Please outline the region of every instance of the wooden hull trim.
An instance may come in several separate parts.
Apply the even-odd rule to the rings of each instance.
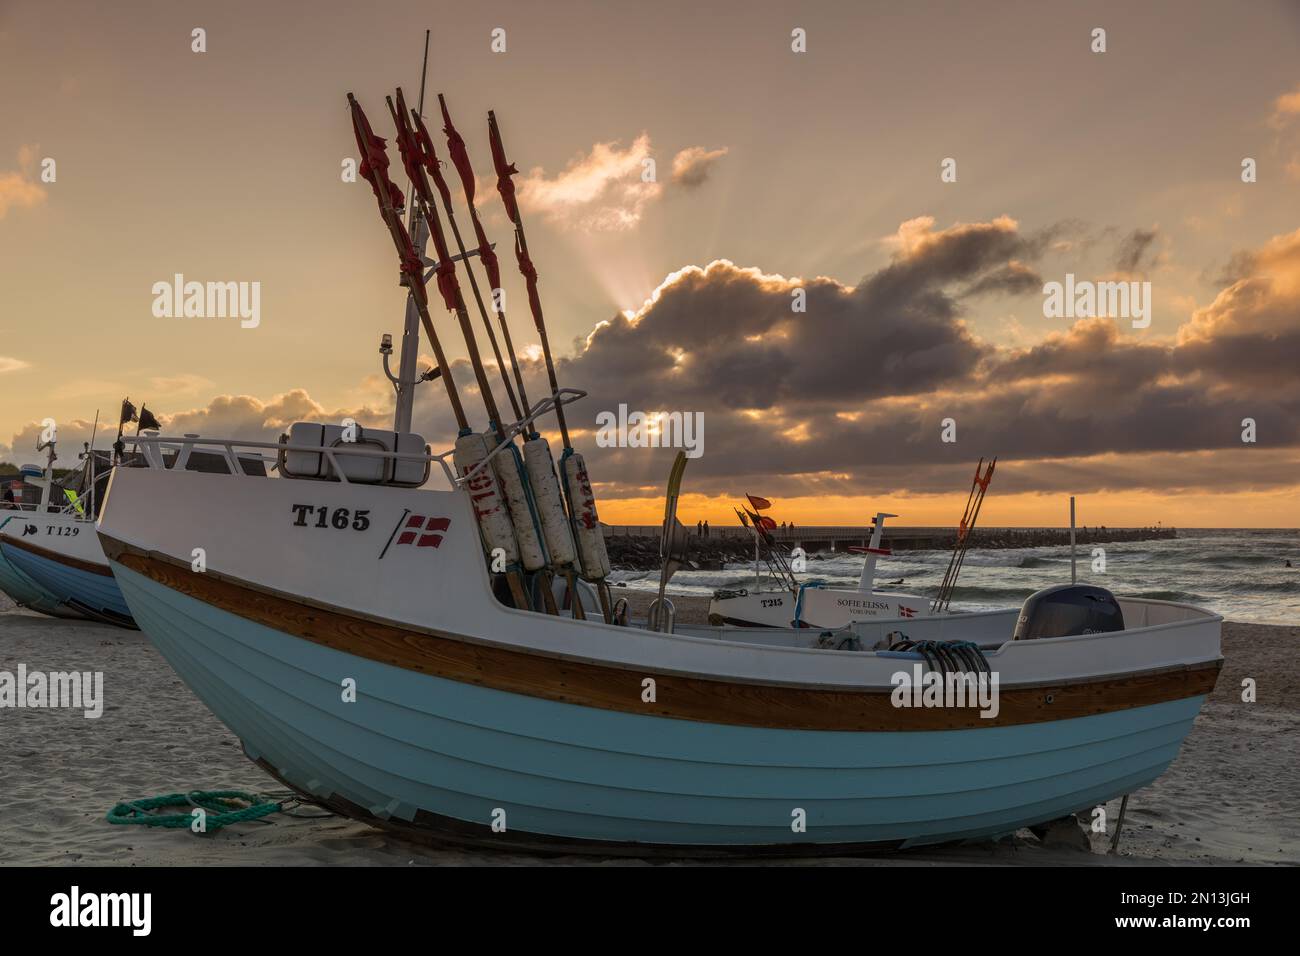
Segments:
[[[237,582],[210,570],[199,574],[159,555],[148,555],[105,537],[104,545],[111,559],[161,585],[232,614],[298,638],[398,668],[511,693],[599,709],[718,724],[799,730],[864,731],[913,731],[994,728],[1083,717],[1208,694],[1213,687],[1223,660],[1089,681],[1000,688],[998,717],[985,719],[976,708],[895,708],[888,690],[849,690],[749,683],[567,659],[510,647],[474,642],[455,635],[412,629],[306,603]],[[644,679],[656,681],[656,701],[643,701]]]
[[[46,549],[17,537],[7,535],[2,538],[4,544],[30,553],[37,556],[83,572],[112,578],[112,570],[106,565],[102,565],[80,559],[73,556]]]

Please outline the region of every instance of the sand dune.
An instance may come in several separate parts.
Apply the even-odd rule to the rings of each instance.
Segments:
[[[61,621],[13,610],[0,614],[0,669],[103,671],[106,703],[102,717],[89,720],[74,710],[0,710],[0,864],[158,865],[309,864],[391,865],[628,864],[626,860],[610,861],[430,849],[403,843],[368,827],[335,817],[298,818],[281,815],[204,835],[107,824],[104,814],[118,800],[196,789],[276,790],[278,785],[244,758],[238,740],[205,709],[143,635],[89,623]],[[1225,624],[1225,668],[1216,691],[1172,768],[1158,783],[1132,796],[1119,858],[1106,854],[1107,838],[1093,836],[1091,851],[1041,843],[1026,831],[1000,843],[905,852],[863,859],[818,860],[819,865],[925,865],[929,864],[1286,863],[1300,862],[1300,825],[1293,795],[1300,790],[1300,668],[1297,664],[1300,628]],[[1247,675],[1258,679],[1261,699],[1253,705],[1240,702],[1240,680]],[[1107,808],[1112,822],[1118,812],[1117,800]]]

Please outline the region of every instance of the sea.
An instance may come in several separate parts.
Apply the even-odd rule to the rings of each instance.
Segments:
[[[1078,547],[1077,581],[1104,587],[1119,595],[1189,603],[1215,611],[1231,621],[1300,626],[1300,529],[1179,529],[1177,538]],[[1070,581],[1070,549],[1068,545],[999,550],[969,550],[951,601],[954,610],[1017,606],[1036,590]],[[933,597],[949,564],[951,552],[917,550],[878,559],[876,589]],[[710,596],[715,589],[754,588],[755,578],[753,564],[729,564],[721,571],[678,571],[669,583],[667,593]],[[821,581],[832,587],[856,588],[862,568],[862,556],[842,553],[810,555],[801,582]],[[631,589],[654,591],[658,588],[659,572],[615,571],[610,579]],[[1104,555],[1093,555],[1094,548],[1104,548]]]

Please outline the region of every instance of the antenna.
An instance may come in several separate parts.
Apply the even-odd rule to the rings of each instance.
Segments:
[[[90,441],[87,445],[87,460],[86,464],[90,493],[90,512],[92,520],[96,514],[95,506],[96,490],[95,485],[96,481],[94,461],[94,446],[97,435],[98,420],[100,412],[97,408],[92,429],[92,436]]]
[[[416,369],[419,349],[421,317],[413,295],[408,292],[406,303],[398,373],[396,377],[388,374],[394,385],[396,393],[394,420],[394,430],[401,433],[410,432],[415,388],[420,380]],[[413,245],[423,261],[425,239],[422,222],[417,219],[417,204],[414,200],[411,184],[408,179],[407,194],[409,198],[408,227]],[[426,31],[421,73],[420,106],[422,112],[424,102],[430,35],[431,31]],[[391,336],[387,345],[380,345],[387,373],[388,357],[391,352]]]

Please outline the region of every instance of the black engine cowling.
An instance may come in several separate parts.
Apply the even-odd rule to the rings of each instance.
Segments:
[[[1015,641],[1120,631],[1124,629],[1122,610],[1113,594],[1105,588],[1089,585],[1059,585],[1041,590],[1030,596],[1023,605],[1014,634]]]

